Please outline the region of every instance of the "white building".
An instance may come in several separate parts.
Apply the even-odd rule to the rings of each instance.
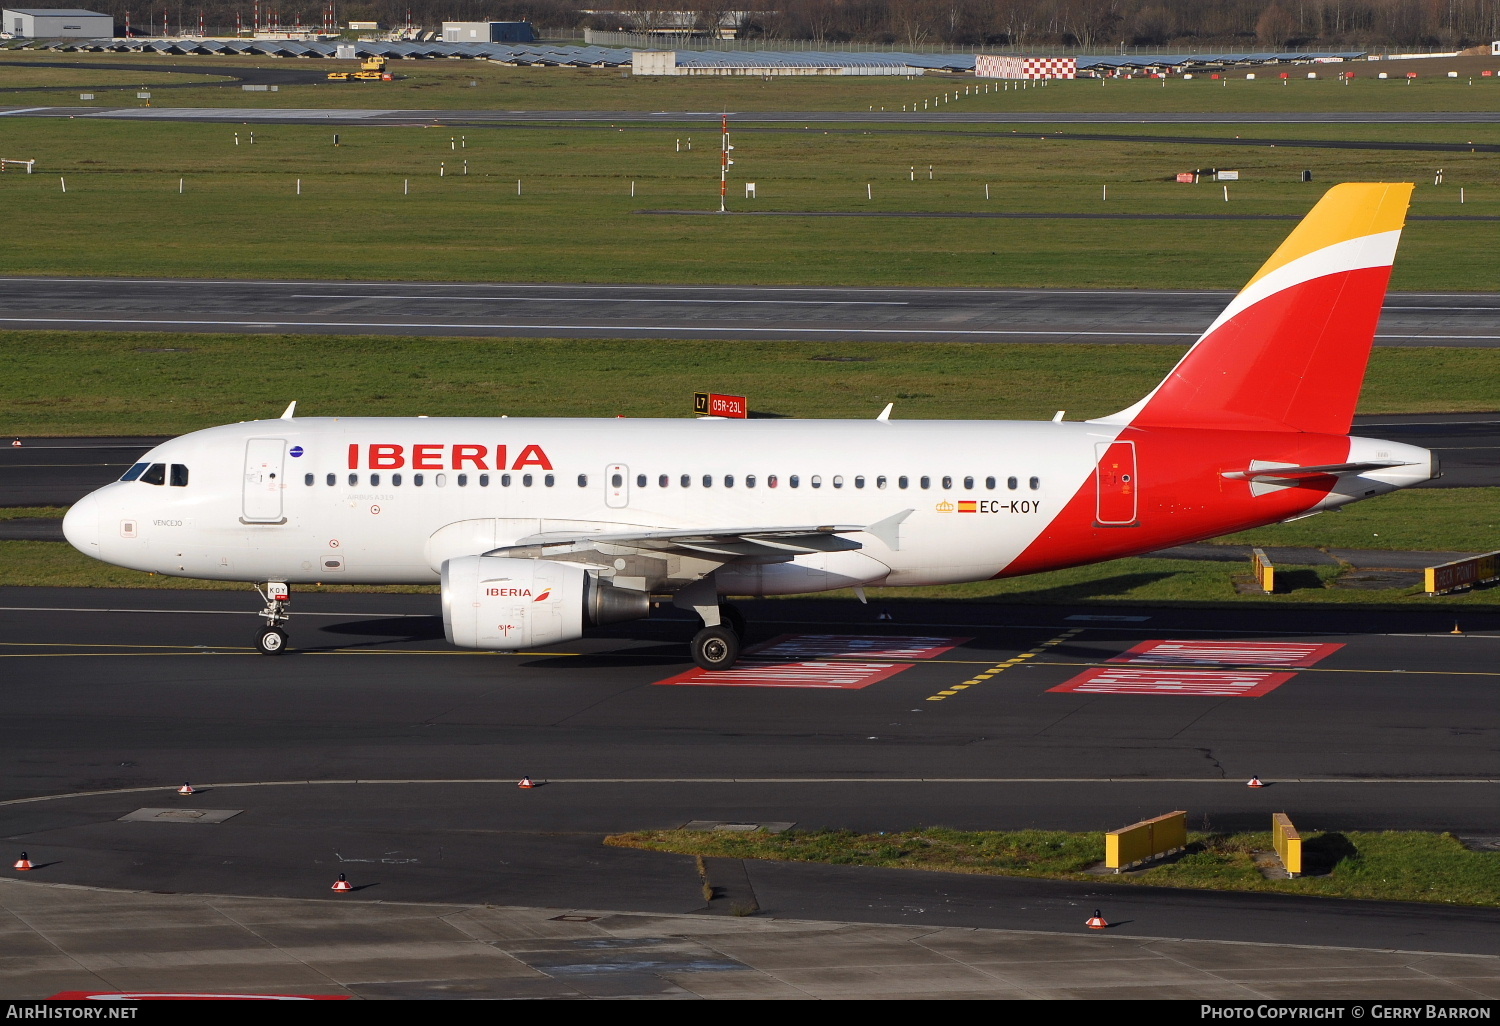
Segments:
[[[111,38],[114,34],[114,21],[111,15],[79,9],[2,9],[0,13],[0,25],[4,31],[21,38]]]

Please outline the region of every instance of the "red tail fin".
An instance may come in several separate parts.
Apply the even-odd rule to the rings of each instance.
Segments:
[[[1350,429],[1413,185],[1409,184],[1344,184],[1332,187],[1159,386],[1141,402],[1103,421],[1145,427],[1228,428],[1246,430],[1284,430],[1344,434]]]

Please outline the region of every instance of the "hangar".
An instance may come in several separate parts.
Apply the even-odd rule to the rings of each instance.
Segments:
[[[114,21],[111,15],[79,9],[3,9],[0,23],[6,31],[17,37],[30,38],[78,38],[101,39],[114,37]]]

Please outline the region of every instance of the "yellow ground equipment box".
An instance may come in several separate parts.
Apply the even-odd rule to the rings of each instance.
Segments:
[[[391,81],[394,77],[386,70],[387,64],[387,59],[380,56],[366,57],[362,62],[360,70],[352,72],[344,71],[329,72],[327,78],[331,81],[347,81],[351,80],[374,81]]]

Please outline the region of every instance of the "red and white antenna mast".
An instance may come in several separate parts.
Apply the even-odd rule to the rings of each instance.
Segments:
[[[127,9],[125,13],[125,36],[128,37],[132,36],[130,25],[130,13]]]
[[[729,133],[727,121],[727,113],[722,116],[721,128],[722,132],[721,141],[720,213],[726,212],[727,186],[727,169],[733,162],[729,155],[733,148],[729,141]]]

